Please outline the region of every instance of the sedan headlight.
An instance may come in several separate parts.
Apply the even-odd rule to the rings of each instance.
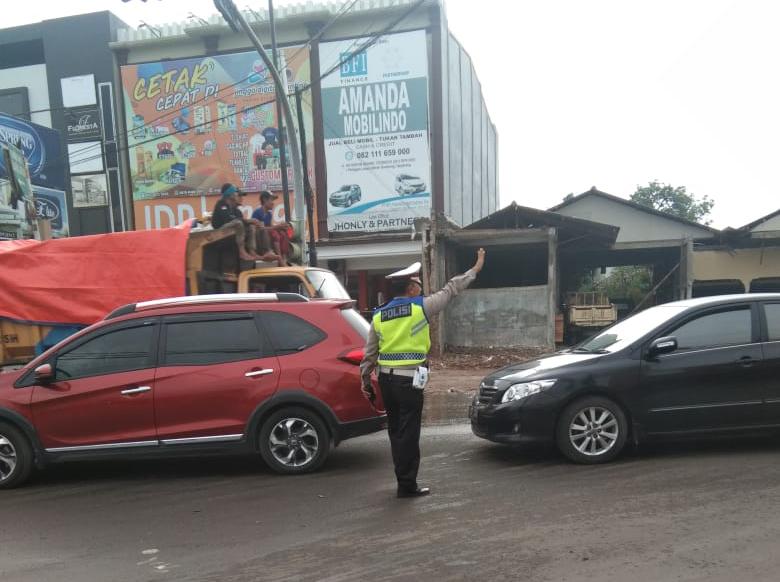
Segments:
[[[536,394],[553,386],[557,381],[557,379],[548,379],[546,380],[542,380],[515,384],[509,387],[502,396],[501,402],[503,403],[520,400],[532,395]]]

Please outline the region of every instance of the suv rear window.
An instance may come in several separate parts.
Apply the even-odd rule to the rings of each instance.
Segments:
[[[274,311],[262,311],[259,316],[278,355],[282,355],[299,352],[309,348],[324,340],[326,335],[322,330],[296,316],[287,313]]]
[[[370,325],[367,320],[360,315],[355,309],[343,309],[341,312],[343,316],[354,330],[359,333],[363,340],[367,340],[370,328]]]

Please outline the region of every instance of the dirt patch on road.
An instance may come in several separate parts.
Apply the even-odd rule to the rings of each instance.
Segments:
[[[448,352],[444,357],[433,360],[429,386],[426,388],[425,403],[423,414],[423,422],[427,425],[459,423],[467,421],[469,404],[478,390],[480,383],[484,377],[509,364],[527,361],[535,358],[543,353],[539,350],[502,349],[478,350],[455,349]]]
[[[536,348],[500,348],[500,347],[481,349],[451,347],[442,357],[433,359],[432,366],[433,370],[445,370],[449,369],[460,370],[471,370],[476,368],[485,369],[498,369],[512,363],[523,362],[540,357],[547,351]]]
[[[443,357],[432,359],[431,383],[427,389],[430,392],[450,392],[473,393],[478,389],[481,379],[495,371],[510,364],[528,361],[539,357],[545,351],[537,349],[513,348],[515,349],[499,348],[483,349],[451,348]]]

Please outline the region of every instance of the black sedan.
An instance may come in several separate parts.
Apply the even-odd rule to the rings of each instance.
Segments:
[[[576,347],[530,362],[508,366],[485,378],[470,408],[471,427],[475,435],[498,443],[517,444],[554,441],[562,453],[577,463],[604,463],[616,457],[629,441],[636,442],[661,437],[674,437],[780,428],[780,294],[747,294],[687,300],[652,307],[618,323]]]

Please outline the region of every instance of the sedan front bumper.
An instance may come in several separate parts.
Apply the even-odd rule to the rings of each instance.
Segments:
[[[469,408],[469,415],[472,431],[477,436],[493,442],[508,444],[537,444],[553,442],[554,434],[555,416],[551,410],[530,406],[530,402],[513,402],[501,404],[480,404],[476,397]]]

